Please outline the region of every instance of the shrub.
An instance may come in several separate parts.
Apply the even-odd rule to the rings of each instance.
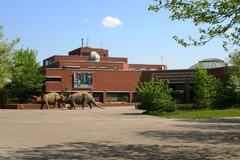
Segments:
[[[235,100],[234,103],[235,106],[240,106],[240,50],[236,50],[235,52],[230,55],[232,67],[231,68],[231,72],[228,82],[227,88],[230,89],[231,93],[232,93],[231,96],[234,97]]]
[[[209,75],[206,69],[198,68],[197,68],[196,72],[193,78],[193,90],[195,94],[195,98],[194,99],[197,104],[201,107],[203,108],[207,107],[207,108],[211,107],[215,103],[217,95],[221,87],[218,87],[222,85],[221,84],[220,80],[215,77],[216,76]]]
[[[123,99],[123,103],[128,102],[129,102],[129,100],[128,96],[124,96]]]
[[[141,100],[141,102],[140,107],[147,110],[148,111],[155,111],[157,110],[161,112],[171,112],[175,110],[175,104],[172,99],[168,85],[165,81],[156,78],[152,78],[149,82],[139,83],[137,87],[137,93]]]
[[[7,100],[8,94],[8,92],[7,87],[3,87],[5,88],[0,88],[0,108],[4,108],[4,106],[7,102],[8,98]]]
[[[240,51],[238,50],[237,50],[231,54],[230,57],[230,61],[232,66],[229,69],[229,75],[228,80],[223,83],[221,91],[217,93],[217,100],[215,105],[214,106],[215,108],[220,109],[235,107],[239,107],[240,105]]]
[[[188,103],[190,104],[176,104],[176,110],[183,111],[188,111],[202,109],[197,107],[199,106],[193,103]]]
[[[214,109],[221,109],[232,108],[233,106],[237,106],[238,103],[237,102],[238,100],[235,93],[234,93],[232,88],[228,85],[231,85],[229,84],[229,80],[225,82],[224,81],[223,85],[222,85],[220,90],[217,94],[216,100],[214,104]]]

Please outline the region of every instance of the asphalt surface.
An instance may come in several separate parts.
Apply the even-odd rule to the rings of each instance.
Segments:
[[[56,110],[0,110],[0,160],[26,160],[34,160],[49,159],[53,160],[68,159],[109,159],[113,160],[124,159],[152,159],[221,159],[236,160],[240,159],[240,119],[236,118],[215,119],[195,120],[185,120],[167,119],[153,116],[141,115],[142,110],[137,110],[133,107],[108,107],[104,109],[95,108],[91,110],[88,108],[84,109],[70,110],[54,109]]]

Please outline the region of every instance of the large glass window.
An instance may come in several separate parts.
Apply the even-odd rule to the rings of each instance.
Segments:
[[[73,78],[74,82],[73,87],[76,88],[91,88],[92,86],[92,74],[90,73],[74,73],[74,77]]]

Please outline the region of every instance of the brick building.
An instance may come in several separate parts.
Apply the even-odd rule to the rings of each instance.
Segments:
[[[69,52],[67,56],[61,55],[55,55],[44,60],[43,63],[43,71],[46,78],[45,85],[45,92],[61,92],[63,88],[66,88],[67,92],[87,91],[94,95],[95,100],[103,103],[112,102],[122,102],[124,97],[128,97],[129,102],[134,102],[138,101],[136,93],[136,86],[141,81],[147,81],[152,77],[156,77],[167,80],[171,88],[173,88],[173,96],[180,102],[190,102],[192,93],[191,88],[191,79],[194,74],[194,70],[167,70],[167,65],[156,65],[134,64],[129,64],[127,58],[121,57],[109,57],[108,50],[86,47],[82,47]],[[221,78],[225,75],[225,71],[224,67],[219,69],[214,69],[209,72],[215,74]]]

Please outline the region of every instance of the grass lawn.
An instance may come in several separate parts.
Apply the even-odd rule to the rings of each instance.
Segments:
[[[164,115],[159,115],[161,116],[161,117],[172,118],[190,118],[194,119],[207,118],[212,118],[229,117],[240,117],[240,109],[226,109],[224,110],[205,110],[187,111],[178,111],[168,114]],[[158,115],[157,112],[153,112],[155,113],[149,113],[152,115]]]

